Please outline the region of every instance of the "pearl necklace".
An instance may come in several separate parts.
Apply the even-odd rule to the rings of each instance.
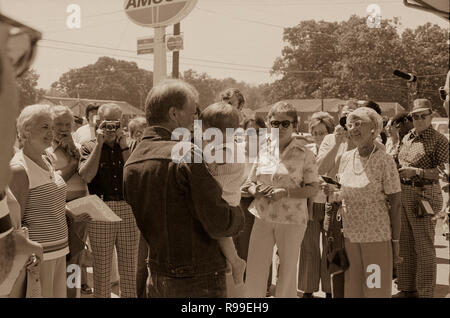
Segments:
[[[372,156],[376,149],[376,147],[377,146],[373,145],[373,148],[368,158],[368,159],[364,166],[363,164],[363,169],[360,171],[356,171],[355,166],[356,153],[358,149],[355,149],[353,157],[352,169],[355,175],[361,175],[365,170],[366,169],[369,162]]]

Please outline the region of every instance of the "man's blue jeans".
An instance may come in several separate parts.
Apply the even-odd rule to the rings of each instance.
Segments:
[[[151,272],[151,277],[148,283],[148,294],[150,298],[226,298],[226,288],[225,271],[221,272],[218,272],[191,277],[170,277],[153,272]]]

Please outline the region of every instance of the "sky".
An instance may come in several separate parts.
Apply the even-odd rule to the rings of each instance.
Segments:
[[[181,31],[184,36],[184,48],[180,53],[180,72],[190,69],[221,79],[231,77],[238,81],[244,81],[250,84],[259,84],[273,82],[276,78],[269,73],[276,58],[280,57],[284,44],[282,40],[283,28],[294,26],[305,20],[345,21],[353,14],[366,17],[369,4],[378,4],[382,18],[400,17],[402,28],[414,28],[428,22],[446,28],[450,27],[448,21],[429,13],[406,7],[401,0],[209,0],[198,0],[196,6],[190,14],[181,21]],[[108,56],[119,59],[136,62],[140,68],[153,70],[153,54],[136,55],[137,37],[153,35],[154,29],[137,25],[128,19],[124,11],[124,0],[0,0],[0,8],[1,12],[37,29],[43,33],[43,38],[38,45],[38,51],[33,67],[40,76],[38,86],[46,89],[64,73],[71,69],[93,64],[101,56]],[[70,14],[66,10],[70,4],[77,4],[81,10],[81,28],[70,29],[67,25],[67,20]],[[167,53],[167,71],[171,72],[172,53]],[[168,26],[165,34],[173,34],[173,26]]]

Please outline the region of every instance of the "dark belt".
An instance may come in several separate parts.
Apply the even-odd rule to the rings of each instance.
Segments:
[[[123,196],[118,194],[114,195],[114,194],[112,195],[102,195],[101,197],[103,201],[120,201],[124,200]]]
[[[407,185],[411,185],[415,187],[422,187],[426,185],[431,185],[436,183],[437,185],[438,181],[436,180],[434,180],[424,179],[420,181],[418,181],[404,180],[400,179],[401,183]]]

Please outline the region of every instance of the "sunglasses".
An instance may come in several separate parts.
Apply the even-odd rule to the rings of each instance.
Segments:
[[[429,116],[431,115],[431,111],[430,113],[418,115],[419,114],[412,114],[413,121],[414,120],[424,120]]]
[[[361,127],[364,122],[361,120],[357,120],[353,122],[346,123],[345,126],[348,129],[357,128]]]
[[[29,69],[35,56],[37,43],[41,38],[42,36],[40,32],[19,22],[1,14],[0,15],[0,23],[8,25],[8,31],[7,40],[5,44],[6,51],[6,55],[10,60],[15,72],[16,76],[19,77]],[[0,72],[2,71],[0,65]]]
[[[441,100],[444,101],[446,100],[446,96],[448,95],[444,87],[441,87],[437,90],[439,91],[439,95]]]
[[[284,128],[289,128],[292,123],[292,122],[288,120],[283,120],[285,121],[271,121],[270,123],[271,127],[275,128],[279,128],[280,126],[280,125]]]

